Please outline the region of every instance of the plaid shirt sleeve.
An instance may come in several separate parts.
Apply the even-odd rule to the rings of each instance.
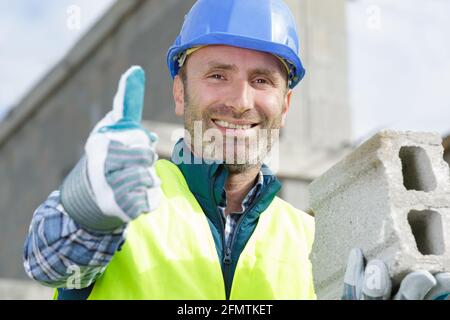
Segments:
[[[34,213],[24,247],[24,267],[27,275],[44,285],[57,288],[81,289],[90,286],[104,271],[115,252],[120,249],[125,240],[124,234],[125,226],[119,228],[109,233],[104,233],[89,231],[79,226],[65,211],[60,202],[60,193],[58,190],[51,193],[48,198]]]

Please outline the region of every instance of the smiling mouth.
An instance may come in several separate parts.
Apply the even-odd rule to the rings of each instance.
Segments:
[[[227,121],[216,119],[211,119],[214,124],[219,127],[226,129],[237,130],[248,130],[257,126],[258,126],[259,123],[245,123],[243,122],[238,124],[238,123],[227,122]]]

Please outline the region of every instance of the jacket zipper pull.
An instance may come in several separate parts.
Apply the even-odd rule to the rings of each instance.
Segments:
[[[231,262],[231,252],[230,248],[227,248],[226,251],[223,261],[226,264],[230,264]]]

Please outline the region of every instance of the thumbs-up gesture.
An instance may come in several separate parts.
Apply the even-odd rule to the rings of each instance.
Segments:
[[[112,230],[136,218],[141,214],[154,210],[159,205],[160,195],[160,183],[153,166],[157,159],[155,148],[158,137],[141,126],[142,114],[144,102],[145,74],[142,68],[135,66],[122,75],[113,103],[113,108],[93,129],[85,145],[85,155],[63,183],[61,190],[61,202],[67,213],[77,222],[87,228],[102,231]]]

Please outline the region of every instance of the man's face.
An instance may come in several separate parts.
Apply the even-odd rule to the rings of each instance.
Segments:
[[[267,53],[228,46],[207,46],[196,51],[190,55],[184,67],[186,79],[182,79],[179,75],[174,80],[174,97],[176,105],[176,114],[185,118],[185,128],[189,134],[186,140],[197,157],[205,159],[223,160],[232,172],[242,172],[253,166],[259,166],[271,147],[270,141],[278,134],[278,130],[284,126],[285,119],[290,103],[291,91],[287,89],[287,72],[282,63],[274,56]],[[266,139],[267,145],[261,142]]]

